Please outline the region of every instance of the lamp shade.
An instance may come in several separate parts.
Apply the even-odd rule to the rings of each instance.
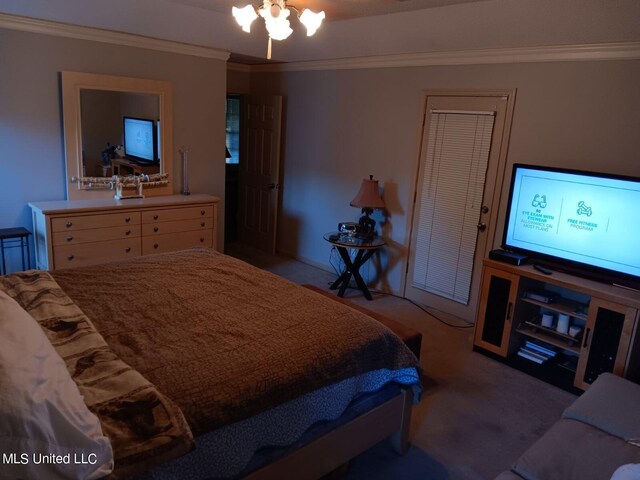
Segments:
[[[360,189],[356,195],[350,203],[351,206],[355,207],[377,209],[383,209],[385,206],[384,200],[380,197],[378,186],[378,180],[373,180],[373,176],[371,174],[369,179],[363,179]]]
[[[232,7],[232,14],[236,20],[238,24],[243,28],[241,29],[249,34],[251,24],[258,16],[255,11],[254,6],[248,5],[242,8]]]

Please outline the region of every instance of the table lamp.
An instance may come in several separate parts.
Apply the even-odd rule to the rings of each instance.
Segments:
[[[359,219],[357,236],[361,238],[373,238],[375,234],[375,226],[376,222],[370,217],[374,209],[381,209],[385,208],[385,204],[379,193],[378,180],[374,180],[371,174],[368,179],[363,179],[359,191],[350,203],[351,206],[363,208],[361,211],[364,215]]]

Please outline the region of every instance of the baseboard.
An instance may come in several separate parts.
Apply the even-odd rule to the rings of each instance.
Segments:
[[[336,273],[332,266],[318,262],[303,256],[286,251],[278,250],[278,253],[289,258],[314,267],[330,273]]]

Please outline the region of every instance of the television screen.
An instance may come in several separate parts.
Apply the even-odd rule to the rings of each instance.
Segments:
[[[545,167],[516,164],[513,171],[503,243],[503,248],[530,254],[535,257],[546,259],[574,267],[572,273],[598,272],[606,277],[615,276],[640,281],[640,251],[638,240],[640,236],[640,178],[635,178]]]
[[[123,117],[124,147],[125,157],[140,161],[153,162],[157,162],[156,135],[156,130],[153,120],[143,119],[128,117]]]

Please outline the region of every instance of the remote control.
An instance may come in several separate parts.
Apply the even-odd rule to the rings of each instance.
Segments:
[[[533,267],[533,268],[542,273],[546,275],[551,275],[552,273],[552,271],[543,266],[538,264],[534,264]]]

